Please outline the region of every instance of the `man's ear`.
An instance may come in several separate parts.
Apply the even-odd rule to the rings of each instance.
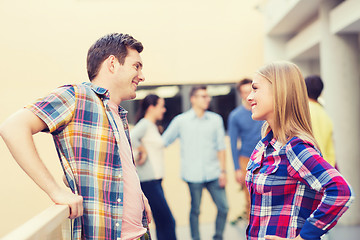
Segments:
[[[117,61],[116,57],[114,55],[110,55],[106,60],[105,58],[105,65],[108,70],[113,73],[115,69],[115,65]]]
[[[194,100],[194,96],[191,96],[190,99],[190,103],[193,103]]]

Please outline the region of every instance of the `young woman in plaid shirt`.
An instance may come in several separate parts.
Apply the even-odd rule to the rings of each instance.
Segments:
[[[339,218],[349,207],[354,197],[350,186],[337,170],[324,160],[312,133],[306,87],[302,74],[296,65],[288,62],[274,62],[259,69],[254,76],[252,86],[252,91],[248,98],[252,108],[252,119],[257,120],[266,120],[263,129],[263,138],[257,145],[251,156],[247,169],[246,183],[251,197],[251,205],[249,225],[246,232],[248,240],[261,239],[278,240],[285,239],[312,240],[318,239],[336,225]]]

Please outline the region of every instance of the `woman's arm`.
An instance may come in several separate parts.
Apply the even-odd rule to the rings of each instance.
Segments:
[[[286,153],[289,160],[289,164],[288,171],[290,176],[299,181],[305,184],[316,191],[324,193],[324,196],[316,209],[306,221],[300,233],[301,237],[305,239],[319,236],[319,237],[336,225],[337,221],[348,208],[354,199],[353,191],[347,181],[342,177],[340,173],[324,160],[311,144],[300,139],[292,142]]]

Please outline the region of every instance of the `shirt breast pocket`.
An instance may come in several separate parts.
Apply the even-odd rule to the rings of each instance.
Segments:
[[[277,182],[277,177],[276,173],[279,167],[278,165],[271,165],[266,168],[265,171],[262,169],[256,174],[254,176],[254,189],[257,194],[266,195],[272,194],[270,193],[276,188]]]
[[[201,133],[204,138],[204,139],[208,139],[212,141],[216,142],[217,135],[216,132],[217,134],[217,129],[212,126],[207,126],[206,128],[202,129],[201,128],[196,131],[193,132],[195,133],[201,131]]]

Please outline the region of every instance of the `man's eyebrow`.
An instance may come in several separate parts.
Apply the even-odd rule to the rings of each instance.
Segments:
[[[143,65],[142,62],[139,61],[138,60],[136,64],[139,64],[142,69]]]

